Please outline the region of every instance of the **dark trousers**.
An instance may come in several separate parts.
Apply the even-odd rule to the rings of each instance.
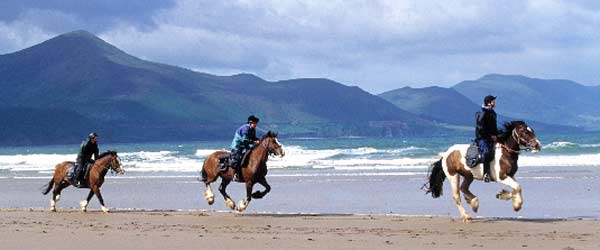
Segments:
[[[478,147],[482,158],[484,168],[483,170],[484,174],[489,174],[490,168],[490,161],[493,160],[495,151],[494,144],[494,142],[490,140],[484,139],[481,139],[477,140]]]
[[[231,157],[230,161],[231,167],[232,167],[236,170],[238,170],[240,166],[239,166],[241,162],[244,152],[244,149],[232,149],[230,158]]]

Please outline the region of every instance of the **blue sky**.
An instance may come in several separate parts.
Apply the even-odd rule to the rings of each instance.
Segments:
[[[489,73],[520,74],[532,77],[573,80],[583,84],[598,85],[600,81],[600,1],[585,0],[573,1],[540,0],[496,1],[428,1],[424,0],[316,1],[258,0],[218,1],[190,0],[151,1],[85,0],[1,0],[0,5],[0,54],[10,53],[33,45],[60,34],[79,29],[88,30],[110,43],[137,57],[219,75],[229,75],[243,72],[252,73],[271,81],[305,77],[319,77],[332,79],[347,85],[355,85],[375,94],[405,86],[421,87],[434,85],[451,86],[463,80],[472,80]]]

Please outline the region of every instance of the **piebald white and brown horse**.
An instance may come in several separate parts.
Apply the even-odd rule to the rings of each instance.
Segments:
[[[533,129],[528,126],[524,121],[513,121],[504,124],[504,131],[498,138],[495,148],[495,153],[494,158],[490,164],[490,177],[497,182],[511,187],[512,191],[501,190],[496,196],[499,199],[507,200],[512,199],[512,204],[514,211],[518,211],[522,208],[523,200],[521,187],[514,177],[518,169],[517,161],[522,147],[535,153],[541,149],[540,142],[537,138]],[[465,156],[469,144],[458,144],[452,146],[444,153],[442,153],[442,158],[433,164],[429,176],[427,193],[431,192],[433,198],[437,198],[442,195],[443,183],[447,176],[450,183],[454,201],[461,215],[463,222],[469,222],[472,220],[461,204],[460,191],[464,194],[466,202],[470,204],[473,212],[477,212],[479,207],[479,202],[477,197],[468,188],[474,180],[483,180],[483,164],[481,163],[472,168],[467,166]],[[461,176],[465,179],[460,184]]]

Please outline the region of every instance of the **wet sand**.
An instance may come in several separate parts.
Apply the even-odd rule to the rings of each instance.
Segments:
[[[464,224],[457,218],[449,217],[364,215],[321,215],[240,213],[159,211],[111,211],[108,215],[94,209],[85,214],[76,210],[62,209],[55,213],[37,209],[16,209],[2,208],[0,212],[0,249],[260,249],[264,250],[303,249],[512,249],[600,249],[600,220],[526,219],[496,218],[476,218],[472,223]]]

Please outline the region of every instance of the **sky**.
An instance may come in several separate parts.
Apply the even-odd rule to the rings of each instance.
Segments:
[[[508,0],[504,1],[470,0],[429,1],[425,0],[345,0],[314,1],[268,0],[170,0],[160,1],[138,0],[1,0],[0,5],[0,54],[11,53],[34,45],[61,34],[75,30],[87,30],[128,53],[140,58],[218,75],[231,75],[241,73],[251,73],[270,81],[298,78],[328,78],[347,85],[356,86],[374,94],[406,86],[416,87],[437,86],[449,87],[465,80],[474,80],[491,73],[516,74],[545,79],[570,79],[586,85],[600,85],[600,1],[590,0],[561,1],[553,0]]]

